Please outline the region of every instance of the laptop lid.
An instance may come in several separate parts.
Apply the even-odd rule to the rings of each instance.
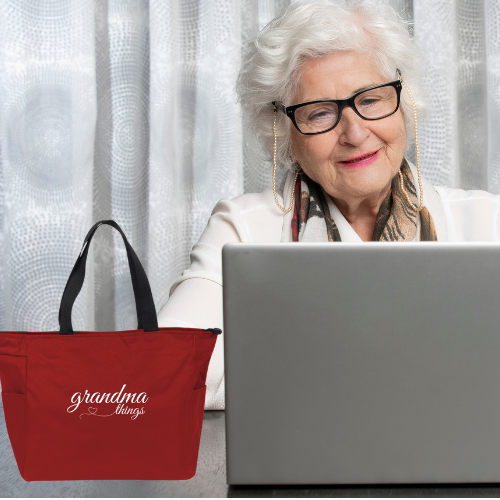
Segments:
[[[227,477],[228,484],[345,484],[463,482],[497,482],[500,478],[500,244],[491,243],[375,243],[355,244],[305,243],[253,244],[226,244],[223,249],[223,275]]]

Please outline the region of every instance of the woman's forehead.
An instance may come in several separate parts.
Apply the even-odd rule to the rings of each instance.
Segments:
[[[293,104],[319,99],[341,99],[349,97],[355,93],[366,88],[383,83],[387,80],[381,74],[373,59],[369,53],[362,53],[351,51],[343,51],[333,53],[322,57],[306,59],[301,65],[301,70],[298,75],[298,79],[294,95]]]

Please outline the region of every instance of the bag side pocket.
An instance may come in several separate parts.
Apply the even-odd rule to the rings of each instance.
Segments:
[[[204,411],[206,391],[206,385],[200,388],[193,391],[194,400],[193,409],[194,434],[199,441],[201,435],[201,431],[203,422]]]
[[[7,430],[19,471],[23,479],[27,480],[24,475],[24,471],[26,434],[26,394],[14,393],[9,393],[1,392],[6,425]]]
[[[206,386],[194,390],[192,395],[193,397],[192,415],[193,429],[191,440],[192,460],[191,462],[192,466],[192,471],[190,477],[192,477],[196,474],[202,427],[203,425],[204,409],[206,390]]]

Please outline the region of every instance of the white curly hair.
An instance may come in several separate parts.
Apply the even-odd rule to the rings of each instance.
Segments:
[[[428,108],[428,99],[421,80],[421,52],[409,33],[410,23],[403,20],[390,5],[370,0],[305,0],[290,5],[285,12],[269,23],[249,45],[239,74],[236,88],[242,108],[247,112],[250,129],[255,133],[262,144],[268,160],[272,158],[274,140],[272,127],[273,121],[273,101],[280,101],[289,106],[300,76],[301,66],[306,59],[326,56],[332,52],[353,50],[359,52],[368,53],[377,66],[381,75],[389,81],[396,80],[396,69],[400,70],[404,81],[413,94],[419,119],[424,116]],[[277,150],[277,164],[291,168],[290,127],[292,122],[282,113],[278,113],[276,128],[278,141]],[[408,140],[412,141],[414,136],[413,107],[409,96],[403,86],[401,94],[401,103]]]

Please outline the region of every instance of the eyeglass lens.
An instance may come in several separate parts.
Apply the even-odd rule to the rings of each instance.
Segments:
[[[300,131],[304,133],[319,133],[332,128],[337,121],[339,112],[337,104],[332,102],[317,102],[319,103],[308,104],[300,107],[295,110],[295,120]],[[381,118],[394,112],[397,108],[398,104],[397,91],[393,86],[385,86],[365,91],[356,97],[354,102],[357,110],[362,117],[369,119],[374,119]]]

